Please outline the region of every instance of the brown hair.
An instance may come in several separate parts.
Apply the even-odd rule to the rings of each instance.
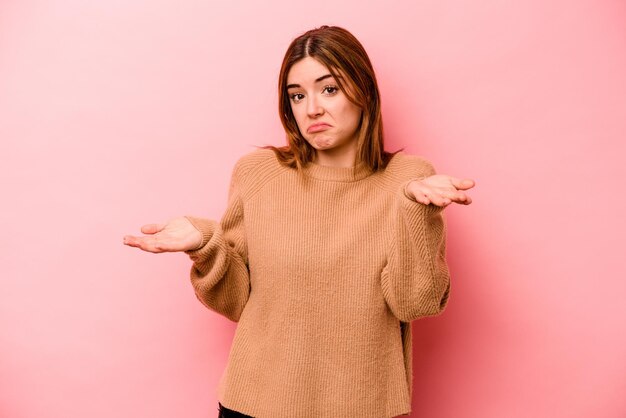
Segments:
[[[288,74],[293,64],[306,57],[312,57],[326,66],[347,98],[362,110],[357,146],[356,163],[363,161],[374,172],[385,168],[391,157],[403,149],[392,153],[384,150],[383,133],[380,96],[373,67],[365,50],[359,41],[349,32],[341,27],[324,25],[316,29],[309,30],[292,41],[285,54],[281,68],[278,83],[278,104],[279,116],[286,133],[287,145],[282,147],[268,145],[260,148],[272,149],[281,163],[292,168],[301,168],[314,159],[316,151],[302,136],[293,115],[286,87]]]

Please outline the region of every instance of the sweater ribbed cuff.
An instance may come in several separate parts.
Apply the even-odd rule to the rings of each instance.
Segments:
[[[200,244],[196,249],[190,250],[185,251],[186,254],[190,255],[194,254],[203,248],[209,241],[213,235],[215,228],[215,221],[209,219],[201,218],[190,216],[185,216],[190,222],[202,235],[202,239]]]

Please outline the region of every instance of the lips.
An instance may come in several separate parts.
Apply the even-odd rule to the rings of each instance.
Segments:
[[[307,132],[309,133],[313,133],[323,131],[331,127],[329,125],[325,123],[317,123],[308,127]]]

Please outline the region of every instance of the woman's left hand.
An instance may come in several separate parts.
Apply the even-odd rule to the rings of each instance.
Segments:
[[[464,191],[469,189],[475,186],[475,182],[470,179],[461,179],[443,174],[436,174],[420,180],[411,181],[406,187],[407,194],[413,195],[417,201],[424,204],[428,204],[432,203],[438,206],[446,206],[453,202],[467,205],[471,204],[472,200]]]

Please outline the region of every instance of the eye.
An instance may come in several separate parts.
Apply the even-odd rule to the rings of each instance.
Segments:
[[[336,86],[328,85],[329,86],[325,86],[323,91],[326,92],[327,92],[328,95],[332,95],[336,94],[339,90]]]
[[[294,93],[296,94],[292,94],[289,96],[291,100],[295,103],[297,103],[303,99],[304,97],[304,95],[300,93]]]

